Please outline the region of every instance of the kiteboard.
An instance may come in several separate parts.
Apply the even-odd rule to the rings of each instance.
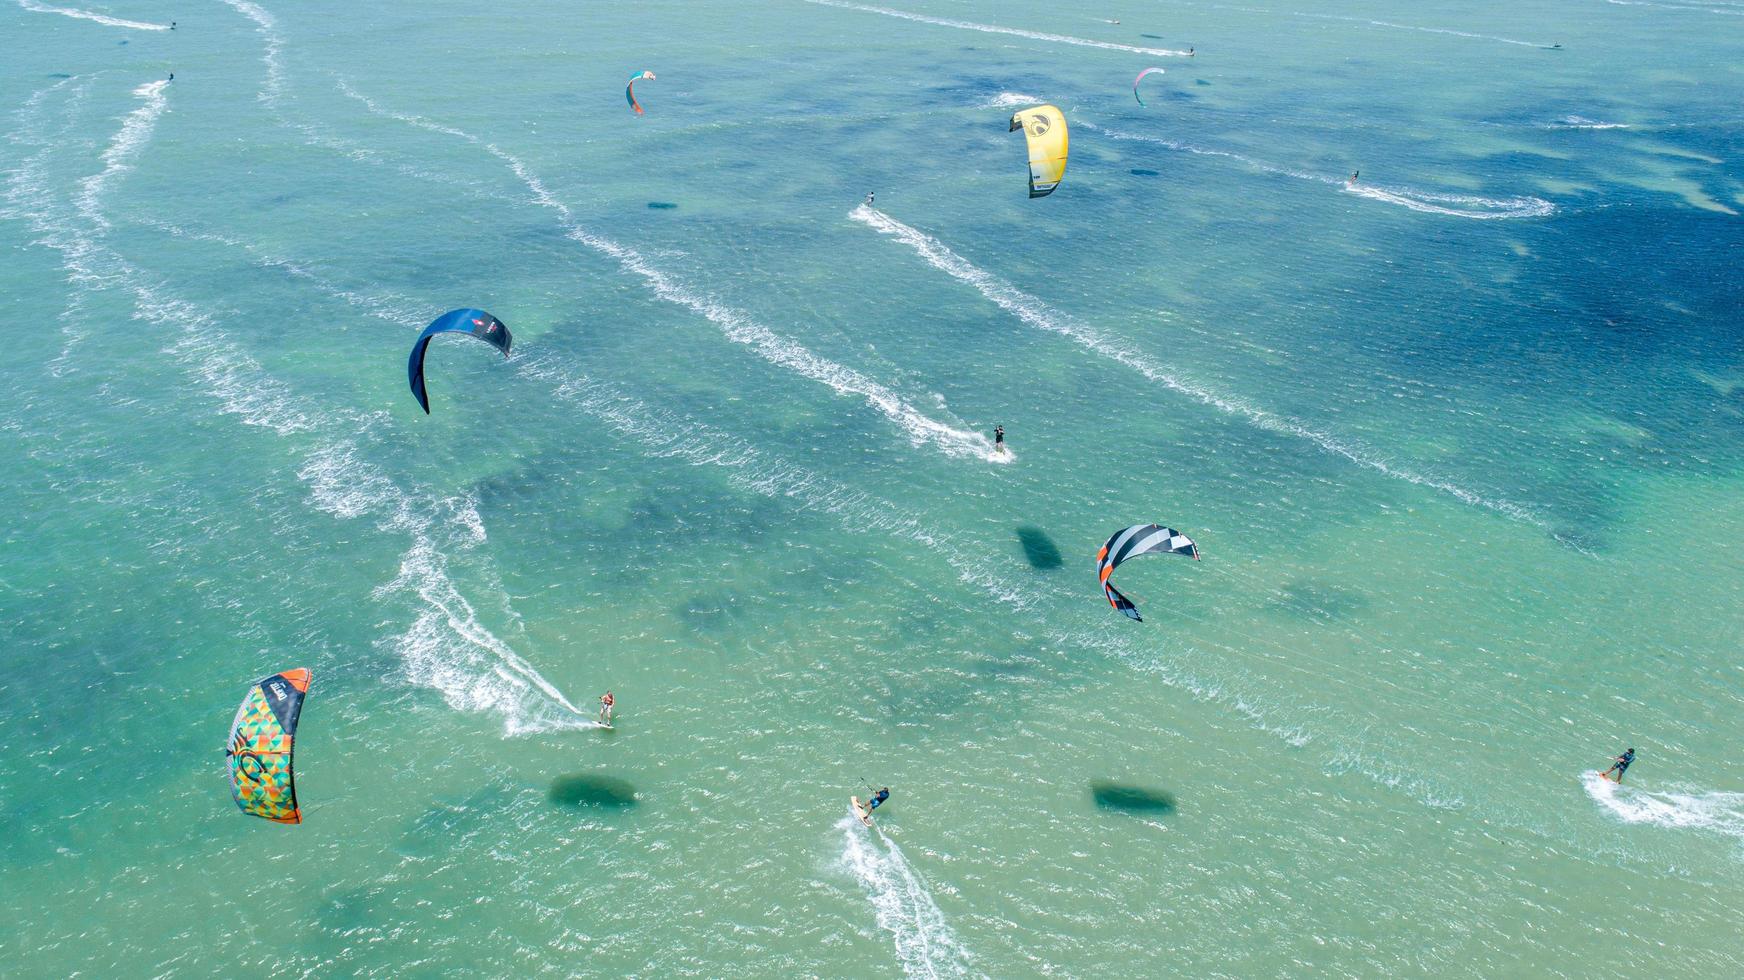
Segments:
[[[870,811],[865,809],[856,795],[850,797],[852,810],[862,823],[870,827],[872,823],[870,816]]]

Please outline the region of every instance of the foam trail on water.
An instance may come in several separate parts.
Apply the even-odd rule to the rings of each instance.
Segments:
[[[256,98],[269,108],[278,124],[299,134],[308,145],[338,153],[352,160],[393,169],[402,174],[419,179],[462,187],[475,196],[491,197],[466,182],[452,175],[420,169],[403,164],[389,164],[379,152],[336,136],[322,124],[291,116],[285,104],[295,102],[283,58],[284,40],[273,14],[249,0],[221,0],[253,22],[263,42],[262,61],[266,74]]]
[[[168,25],[115,18],[99,13],[73,8],[56,7],[40,3],[35,0],[18,0],[19,6],[28,11],[61,15],[72,18],[92,21],[107,26],[146,31],[169,31]]]
[[[588,231],[575,222],[573,214],[518,157],[472,134],[424,118],[387,110],[340,80],[341,91],[362,103],[370,112],[479,146],[505,163],[526,186],[534,202],[557,213],[570,239],[615,260],[621,269],[641,279],[656,297],[693,311],[715,324],[727,339],[749,347],[768,362],[825,385],[839,394],[856,395],[899,426],[915,445],[933,444],[947,455],[995,460],[992,443],[982,434],[958,428],[927,415],[881,383],[857,371],[820,356],[790,338],[777,334],[745,313],[688,288],[634,249]]]
[[[262,90],[256,95],[260,101],[270,106],[276,106],[285,88],[285,72],[282,56],[284,40],[278,29],[276,19],[271,13],[249,0],[221,0],[226,4],[253,22],[257,32],[263,39],[264,47],[262,59],[266,69],[266,76]]]
[[[1015,108],[1034,105],[1045,101],[1037,97],[1021,93],[1002,91],[985,102],[980,104],[977,108],[992,109],[998,109]]]
[[[1567,115],[1555,121],[1537,124],[1538,128],[1560,130],[1601,130],[1630,128],[1628,123],[1607,122],[1585,118],[1578,115]]]
[[[1330,15],[1302,15],[1306,16],[1317,16],[1322,19],[1333,19],[1364,23],[1374,26],[1425,33],[1454,36],[1472,39],[1487,40],[1513,45],[1540,48],[1551,46],[1542,42],[1530,41],[1449,29],[1425,27],[1417,25],[1407,25],[1384,21],[1353,18],[1334,17]]]
[[[40,180],[41,167],[78,122],[94,80],[92,76],[73,76],[34,92],[15,114],[20,129],[8,136],[10,142],[39,147],[17,168],[6,172],[9,178],[5,197],[6,207],[0,210],[0,217],[22,220],[39,232],[48,215],[43,203],[48,195]],[[83,337],[84,292],[76,289],[70,297],[68,305],[57,317],[65,340],[62,351],[48,365],[51,376],[64,377],[71,350]],[[72,96],[58,114],[61,124],[52,135],[45,136],[40,133],[44,103],[51,95],[76,82]]]
[[[167,108],[166,79],[143,84],[133,90],[133,94],[145,100],[145,104],[135,109],[126,116],[122,126],[102,155],[103,170],[82,180],[77,205],[80,214],[100,228],[106,229],[110,226],[100,207],[102,194],[114,179],[132,170],[136,159],[150,141],[159,118]]]
[[[1344,192],[1374,200],[1400,205],[1421,212],[1481,220],[1545,217],[1552,213],[1555,207],[1547,201],[1534,197],[1494,199],[1471,195],[1449,195],[1360,183],[1344,183]]]
[[[449,574],[449,551],[470,549],[485,540],[484,526],[471,499],[439,498],[424,490],[405,491],[361,456],[353,438],[386,418],[313,405],[264,371],[259,363],[226,335],[214,312],[169,295],[162,285],[105,244],[101,231],[109,222],[96,210],[108,181],[81,180],[77,196],[63,204],[50,183],[44,164],[57,138],[24,136],[23,142],[39,142],[45,149],[8,174],[4,217],[28,222],[39,244],[59,251],[68,282],[76,288],[72,312],[82,311],[84,296],[110,290],[131,298],[134,318],[160,327],[177,338],[167,349],[223,413],[294,440],[299,449],[314,440],[298,470],[314,508],[342,519],[372,517],[382,529],[411,536],[398,577],[375,592],[380,597],[404,592],[417,600],[418,614],[407,632],[384,641],[403,655],[408,681],[439,690],[450,704],[465,710],[493,710],[503,715],[507,733],[596,726],[525,660],[484,626]],[[149,138],[149,121],[131,115],[110,145],[100,177],[119,173]]]
[[[844,0],[804,0],[812,4],[875,14],[945,27],[1012,36],[1034,40],[1163,57],[1186,57],[1191,53],[1183,50],[1140,47],[1069,36],[936,17],[888,8],[848,2]]]
[[[1625,823],[1650,825],[1664,828],[1704,830],[1744,841],[1744,792],[1686,792],[1650,791],[1616,783],[1590,770],[1582,774],[1582,785],[1589,796],[1609,813]]]
[[[1675,4],[1652,2],[1645,0],[1607,0],[1608,3],[1621,6],[1635,6],[1685,11],[1702,12],[1719,15],[1736,16],[1744,16],[1744,10],[1734,9],[1726,9],[1721,6],[1712,6],[1697,4]]]
[[[968,262],[935,238],[862,203],[850,213],[850,217],[909,246],[931,266],[977,289],[982,295],[1032,327],[1064,336],[1085,348],[1136,371],[1149,380],[1227,414],[1242,418],[1263,429],[1304,439],[1326,451],[1393,478],[1441,491],[1466,503],[1481,506],[1533,524],[1544,525],[1535,515],[1510,502],[1493,500],[1459,486],[1412,472],[1299,422],[1213,391],[1179,376],[1145,353],[1109,338]]]
[[[874,832],[849,815],[837,823],[844,840],[838,864],[855,877],[870,900],[878,926],[892,936],[897,958],[906,976],[925,978],[978,976],[971,966],[973,958],[956,936],[917,870],[910,864],[894,841],[884,836],[884,849],[874,841]]]
[[[1497,42],[1511,45],[1547,49],[1550,45],[1540,42],[1489,35],[1451,29],[1419,26],[1359,17],[1310,13],[1298,11],[1283,11],[1289,16],[1311,19],[1352,23],[1384,28]],[[1281,12],[1260,8],[1217,5],[1212,8],[1275,15]]]
[[[1358,196],[1406,207],[1417,211],[1478,220],[1532,218],[1548,216],[1556,210],[1550,202],[1536,197],[1487,198],[1479,196],[1442,194],[1406,188],[1389,187],[1360,182],[1353,184],[1342,178],[1306,172],[1270,164],[1236,152],[1202,147],[1181,141],[1107,129],[1085,121],[1075,123],[1080,128],[1103,133],[1113,139],[1151,144],[1194,155],[1234,160],[1261,172],[1324,184]]]

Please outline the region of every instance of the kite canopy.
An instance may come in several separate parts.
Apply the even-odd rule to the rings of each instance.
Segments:
[[[1153,73],[1159,74],[1164,73],[1164,69],[1160,67],[1151,67],[1143,70],[1135,79],[1133,83],[1133,91],[1135,98],[1141,106],[1145,105],[1142,99],[1139,95],[1139,83],[1147,76]]]
[[[634,97],[633,88],[635,82],[641,80],[656,81],[656,75],[650,71],[643,71],[638,74],[632,76],[626,88],[626,98],[629,105],[638,115],[644,114],[644,110]]]
[[[1026,137],[1029,162],[1029,198],[1042,197],[1052,193],[1063,177],[1067,165],[1068,147],[1068,130],[1063,114],[1054,105],[1042,105],[1019,110],[1011,117],[1009,131],[1023,130]]]
[[[444,314],[431,323],[419,336],[411,352],[408,364],[408,373],[410,389],[427,415],[430,411],[424,376],[424,362],[427,349],[435,335],[444,332],[458,332],[467,333],[501,350],[505,357],[509,355],[512,338],[506,326],[493,315],[479,309],[457,309]]]
[[[303,667],[268,676],[254,683],[245,695],[233,721],[226,753],[234,799],[244,813],[281,823],[296,824],[302,822],[294,788],[293,763],[294,740],[300,713],[311,679],[310,671]]]
[[[1194,541],[1174,530],[1154,524],[1131,526],[1118,531],[1107,540],[1097,555],[1097,573],[1105,594],[1112,607],[1135,621],[1142,621],[1134,604],[1111,585],[1110,576],[1115,568],[1128,559],[1148,554],[1171,553],[1199,559],[1199,554]]]

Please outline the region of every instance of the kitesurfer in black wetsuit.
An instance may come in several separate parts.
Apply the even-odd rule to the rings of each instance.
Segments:
[[[996,427],[994,431],[995,439],[995,452],[999,454],[1004,454],[1006,450],[1004,442],[1004,430],[1002,425]]]
[[[1609,778],[1612,771],[1616,771],[1615,782],[1620,783],[1628,767],[1632,764],[1635,753],[1635,749],[1631,747],[1626,749],[1625,753],[1615,759],[1611,767],[1601,774],[1602,777]]]

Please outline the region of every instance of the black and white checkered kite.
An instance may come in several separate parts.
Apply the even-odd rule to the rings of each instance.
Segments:
[[[1128,559],[1153,553],[1169,553],[1192,557],[1197,561],[1200,557],[1195,543],[1188,537],[1172,529],[1154,524],[1131,526],[1118,531],[1107,540],[1097,555],[1097,573],[1105,595],[1112,607],[1135,621],[1142,621],[1133,603],[1112,586],[1110,577],[1115,568]]]

